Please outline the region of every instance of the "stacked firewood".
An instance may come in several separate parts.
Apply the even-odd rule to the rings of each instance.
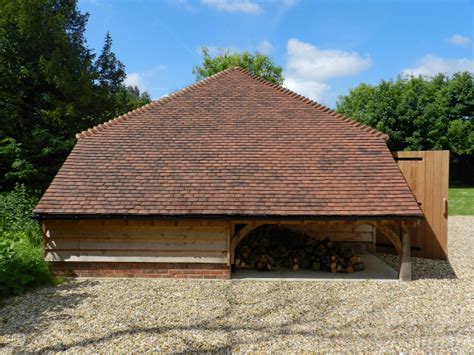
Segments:
[[[314,271],[322,271],[351,273],[355,271],[359,271],[364,269],[364,265],[359,256],[355,255],[353,248],[342,247],[340,243],[332,241],[328,238],[321,240],[316,239],[302,233],[296,232],[283,228],[266,226],[267,227],[258,229],[241,241],[237,247],[234,262],[237,269],[255,269],[264,271],[276,271],[283,267],[295,271],[302,269],[310,269]]]

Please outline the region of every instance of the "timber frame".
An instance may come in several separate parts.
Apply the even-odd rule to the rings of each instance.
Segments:
[[[348,224],[356,225],[363,224],[370,225],[387,237],[393,245],[395,250],[400,257],[399,278],[400,281],[411,281],[411,262],[410,239],[410,229],[417,226],[420,220],[358,220],[354,221],[348,220],[307,221],[295,220],[274,220],[244,221],[233,221],[232,225],[230,241],[230,264],[234,263],[235,250],[238,244],[250,233],[256,229],[264,225],[288,225],[317,224],[321,225]],[[400,226],[402,231],[402,235],[400,238],[390,226]],[[241,225],[244,226],[236,231],[235,225]]]
[[[203,219],[163,219],[159,220],[119,219],[45,219],[41,220],[45,256],[47,260],[54,263],[86,262],[182,263],[215,264],[225,265],[229,270],[234,263],[235,251],[239,243],[254,230],[265,225],[282,225],[319,237],[327,231],[342,230],[344,234],[341,240],[350,241],[346,233],[360,238],[363,233],[372,235],[375,229],[386,236],[393,245],[400,258],[399,280],[406,281],[411,280],[410,230],[417,226],[418,220],[391,219],[384,220],[364,218],[359,219],[309,220],[295,218],[269,219],[236,218],[207,220]],[[399,236],[393,229],[402,231]],[[356,239],[360,241],[368,241],[373,239]],[[336,233],[332,236],[338,238]]]

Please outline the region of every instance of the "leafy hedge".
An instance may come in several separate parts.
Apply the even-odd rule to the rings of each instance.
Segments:
[[[2,297],[23,292],[29,288],[53,282],[53,278],[49,271],[47,263],[44,261],[41,243],[42,238],[38,224],[31,218],[32,210],[36,203],[37,199],[28,194],[26,190],[23,186],[17,186],[13,191],[6,193],[0,194],[0,297]]]

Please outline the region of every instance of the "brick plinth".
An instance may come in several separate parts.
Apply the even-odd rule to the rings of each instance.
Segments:
[[[120,262],[50,262],[53,273],[58,276],[81,277],[109,277],[164,278],[212,279],[230,279],[230,266],[223,264],[178,263],[142,263]]]

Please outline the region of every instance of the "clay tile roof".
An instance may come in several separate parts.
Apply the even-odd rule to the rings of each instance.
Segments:
[[[35,212],[41,215],[114,215],[163,216],[236,216],[363,217],[421,217],[421,212],[387,146],[382,133],[356,122],[289,90],[257,77],[242,69],[232,68],[77,135],[78,142],[37,206]]]

